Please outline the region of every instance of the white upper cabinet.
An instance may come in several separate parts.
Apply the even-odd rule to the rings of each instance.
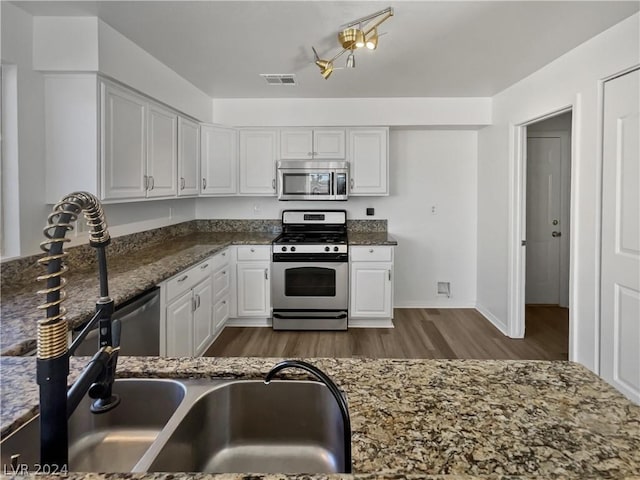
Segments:
[[[276,192],[275,166],[278,153],[278,129],[244,129],[240,131],[239,144],[239,164],[240,184],[239,193],[246,195],[274,196]]]
[[[228,195],[237,193],[237,180],[238,158],[237,152],[238,134],[236,129],[209,125],[201,125],[201,171],[200,194],[205,195]]]
[[[147,197],[171,197],[177,195],[177,135],[178,118],[175,113],[156,104],[148,103],[148,142],[147,167],[146,171],[147,177]]]
[[[100,197],[104,199],[141,198],[146,196],[147,185],[146,172],[146,164],[147,148],[146,141],[147,103],[137,95],[130,93],[124,89],[108,84],[102,83],[101,154],[102,191]]]
[[[179,147],[178,148],[178,196],[192,196],[199,194],[200,164],[200,130],[198,124],[183,117],[179,117],[178,136]]]
[[[345,129],[317,128],[293,128],[293,129],[280,129],[280,159],[345,159]]]
[[[368,128],[364,127],[348,128],[348,159],[350,163],[350,195],[389,195],[388,178],[388,128],[384,127]]]

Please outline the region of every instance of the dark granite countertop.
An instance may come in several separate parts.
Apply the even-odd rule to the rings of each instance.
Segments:
[[[306,359],[328,373],[347,394],[352,422],[353,471],[357,474],[350,478],[424,478],[430,475],[446,478],[628,478],[640,476],[640,408],[581,365],[569,362],[524,361],[351,359]],[[279,358],[188,358],[122,357],[117,368],[119,377],[209,378],[261,379]],[[37,413],[37,386],[35,382],[35,359],[26,357],[2,357],[0,361],[2,373],[2,434],[6,435]],[[135,478],[152,480],[158,478],[188,479],[192,475],[136,474]],[[73,477],[97,479],[126,479],[131,475],[110,474]],[[75,375],[86,359],[72,359],[72,370]],[[323,478],[327,476],[270,476],[266,478]],[[286,371],[286,378],[299,378],[300,373]],[[240,474],[219,478],[243,478]]]
[[[230,245],[253,244],[270,244],[276,234],[256,232],[214,232],[210,233],[194,233],[178,237],[131,252],[108,257],[109,284],[110,294],[117,305],[122,303],[151,288],[166,279],[222,250]],[[18,280],[10,285],[3,285],[0,309],[1,318],[0,355],[21,355],[35,349],[36,341],[37,320],[43,318],[41,312],[36,309],[37,304],[43,303],[44,296],[36,294],[36,290],[43,288],[44,284],[30,277],[24,281]],[[99,290],[97,267],[86,268],[69,262],[70,271],[65,276],[68,282],[66,287],[67,299],[63,305],[68,309],[67,318],[70,328],[74,328],[89,319],[93,315]]]

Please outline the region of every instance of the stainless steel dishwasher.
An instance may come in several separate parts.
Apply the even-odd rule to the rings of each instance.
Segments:
[[[119,319],[121,324],[120,356],[159,356],[160,330],[160,288],[154,288],[130,300],[117,308],[112,319]],[[74,355],[79,356],[93,356],[98,348],[98,330],[96,326],[78,347]],[[73,331],[74,339],[80,332],[83,327],[79,327]]]

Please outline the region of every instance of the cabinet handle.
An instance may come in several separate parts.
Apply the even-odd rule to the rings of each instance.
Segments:
[[[206,178],[202,178],[202,188],[204,191],[207,187],[207,185]]]
[[[220,255],[225,256],[226,256],[226,252],[224,252]]]
[[[143,186],[144,190],[147,190],[148,188],[148,177],[149,176],[145,175],[143,177]]]
[[[225,275],[226,275],[226,271],[222,271],[222,274]]]
[[[155,184],[153,176],[149,176],[149,180],[150,186],[149,190],[153,190],[154,188],[154,184]]]
[[[252,248],[250,250],[252,253],[256,251],[254,250],[256,249]]]
[[[180,189],[183,190],[185,189],[185,179],[186,178],[182,177],[180,179]]]
[[[192,310],[194,313],[197,309],[197,301],[195,297],[193,298],[192,299]]]
[[[196,294],[197,302],[197,308],[199,308],[201,304],[201,298],[199,294]]]
[[[184,282],[188,277],[188,275],[184,275],[184,276],[178,279],[177,282],[180,283]]]
[[[350,188],[353,189],[354,187],[354,180],[352,177],[350,180]]]
[[[201,267],[201,269],[205,269],[209,266],[208,262],[207,264],[201,265],[200,269]]]
[[[391,280],[391,270],[388,270],[388,278],[390,282]]]
[[[276,180],[274,179],[272,179],[272,189],[274,189],[275,191],[276,185]]]
[[[225,299],[224,301],[223,299],[222,304],[226,305],[226,303],[227,303]]]
[[[268,273],[268,269],[266,269],[264,270],[265,280],[268,280],[269,278]]]

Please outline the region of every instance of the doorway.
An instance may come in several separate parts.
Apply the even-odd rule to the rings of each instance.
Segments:
[[[568,111],[526,125],[525,178],[524,186],[525,220],[524,225],[526,244],[524,285],[525,307],[525,338],[536,338],[552,352],[568,360],[569,328],[569,288],[571,155],[572,111]]]

